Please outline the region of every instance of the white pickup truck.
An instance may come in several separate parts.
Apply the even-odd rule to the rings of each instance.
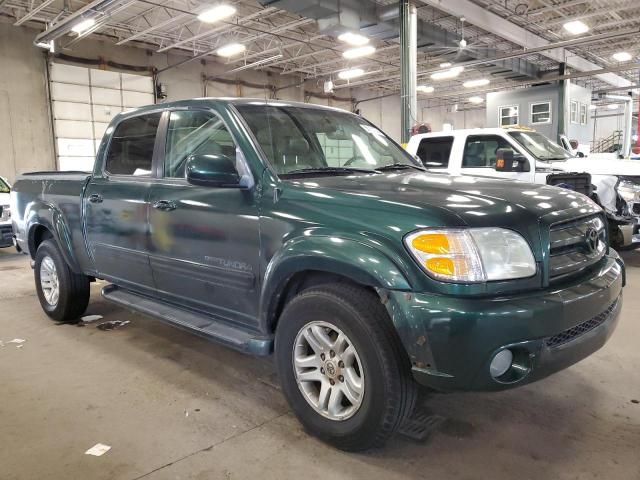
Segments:
[[[406,146],[408,151],[419,158],[428,169],[456,174],[494,177],[543,184],[571,184],[581,175],[565,175],[573,172],[590,174],[583,175],[581,179],[589,179],[594,188],[588,192],[607,212],[612,243],[617,248],[640,245],[640,161],[630,160],[607,160],[585,157],[574,157],[561,147],[543,135],[530,129],[518,127],[514,128],[487,128],[455,130],[414,135]]]

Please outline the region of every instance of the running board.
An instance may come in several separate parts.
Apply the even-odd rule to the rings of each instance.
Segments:
[[[254,332],[235,326],[213,317],[175,306],[171,304],[129,291],[115,285],[107,285],[102,290],[102,296],[107,300],[134,312],[147,315],[237,350],[259,356],[269,355],[273,349],[273,337],[267,337],[259,336]]]

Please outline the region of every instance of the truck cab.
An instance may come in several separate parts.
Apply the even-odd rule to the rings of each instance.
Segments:
[[[11,189],[8,181],[4,178],[0,176],[0,248],[13,246],[13,234],[11,220],[10,197],[10,193]]]

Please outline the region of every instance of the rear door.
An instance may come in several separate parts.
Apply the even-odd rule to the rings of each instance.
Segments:
[[[234,161],[240,174],[249,172],[242,152],[235,141],[229,128],[217,114],[210,110],[182,109],[169,112],[164,159],[158,172],[159,179],[152,185],[149,200],[150,208],[149,213],[151,240],[151,265],[158,294],[170,301],[226,318],[248,324],[254,324],[258,316],[258,279],[260,250],[259,235],[259,214],[255,189],[224,188],[190,185],[185,178],[185,164],[191,155],[225,155]]]
[[[84,200],[85,204],[86,234],[90,254],[93,258],[97,276],[138,291],[153,291],[154,285],[149,259],[148,196],[152,179],[153,159],[157,152],[157,134],[163,113],[159,111],[127,118],[117,124],[104,153],[102,169],[97,169],[87,188]]]
[[[416,154],[426,168],[436,171],[442,171],[446,172],[449,166],[450,156],[454,140],[454,136],[443,136],[439,137],[427,137],[420,140]]]
[[[507,139],[499,135],[491,134],[484,135],[469,135],[466,139],[462,155],[461,173],[466,175],[483,176],[532,182],[534,177],[534,165],[531,165],[531,172],[497,172],[495,168],[498,149],[505,148],[511,149],[518,153],[520,153]]]

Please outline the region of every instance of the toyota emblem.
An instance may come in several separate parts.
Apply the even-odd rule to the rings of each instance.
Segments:
[[[585,233],[585,243],[587,248],[590,253],[596,252],[598,247],[599,235],[598,231],[594,228],[590,226]]]

